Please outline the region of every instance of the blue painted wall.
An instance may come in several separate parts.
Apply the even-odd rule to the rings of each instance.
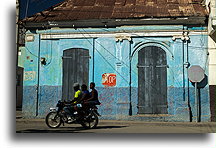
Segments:
[[[188,121],[188,109],[187,100],[189,99],[192,108],[193,120],[196,118],[194,91],[194,87],[187,81],[187,70],[186,66],[183,66],[183,57],[185,63],[187,58],[191,65],[199,65],[204,68],[207,76],[208,76],[208,68],[206,64],[207,60],[207,35],[202,34],[196,35],[190,35],[190,42],[183,44],[181,39],[172,40],[172,36],[163,36],[145,37],[141,36],[131,37],[132,41],[125,40],[116,42],[115,37],[106,37],[90,38],[86,32],[105,33],[120,31],[125,31],[162,30],[181,30],[183,26],[140,26],[138,27],[124,27],[108,29],[76,29],[42,30],[34,34],[30,32],[26,33],[34,35],[34,41],[26,42],[26,46],[22,55],[22,62],[24,58],[24,85],[23,112],[26,117],[45,117],[46,113],[48,113],[50,107],[54,107],[57,101],[61,99],[62,93],[62,61],[63,51],[70,48],[83,48],[88,49],[91,57],[90,59],[89,72],[89,82],[94,81],[99,92],[99,97],[102,104],[99,109],[103,119],[137,119],[138,89],[138,70],[136,66],[138,61],[138,51],[147,46],[157,46],[166,51],[168,68],[167,69],[167,88],[168,116],[167,121]],[[202,121],[210,121],[209,89],[207,84],[206,88],[201,89],[201,105]],[[66,39],[62,38],[56,39],[50,39],[42,40],[40,33],[78,33],[83,35],[83,38],[74,38]],[[102,73],[115,73],[117,76],[117,83],[115,87],[104,87],[102,84]],[[133,55],[131,57],[131,96],[130,95],[130,80],[130,51]],[[47,64],[45,65],[40,64],[40,58],[45,56]],[[130,99],[131,98],[132,112],[132,117],[129,117]],[[193,27],[191,30],[201,29]],[[157,88],[154,89],[157,93]]]

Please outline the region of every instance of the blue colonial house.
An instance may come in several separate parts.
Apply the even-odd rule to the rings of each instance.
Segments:
[[[73,83],[76,82],[88,84],[95,81],[101,103],[99,110],[102,119],[127,120],[164,121],[196,121],[197,117],[197,111],[195,102],[194,87],[188,78],[188,68],[193,65],[199,65],[204,70],[205,74],[204,85],[199,85],[198,95],[200,104],[200,117],[201,121],[211,121],[211,116],[209,90],[209,86],[207,82],[208,76],[208,54],[207,50],[208,46],[207,22],[208,16],[206,9],[201,0],[186,0],[182,1],[176,0],[67,0],[32,16],[22,20],[22,24],[26,29],[25,47],[21,48],[21,57],[23,64],[24,71],[23,92],[23,102],[22,109],[25,117],[43,118],[49,110],[49,108],[55,106],[58,100],[69,100],[73,98]]]

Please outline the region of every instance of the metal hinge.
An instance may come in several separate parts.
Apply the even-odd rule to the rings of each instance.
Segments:
[[[62,59],[72,59],[73,57],[66,56],[62,56]],[[82,57],[91,59],[91,56],[79,56]]]
[[[137,68],[148,68],[152,66],[147,66],[137,65]]]
[[[137,64],[137,68],[146,68],[153,67],[153,65],[146,66],[138,65]],[[167,65],[157,65],[154,67],[164,67],[169,68],[169,66]]]
[[[158,65],[155,67],[164,67],[169,68],[169,66],[167,65]]]

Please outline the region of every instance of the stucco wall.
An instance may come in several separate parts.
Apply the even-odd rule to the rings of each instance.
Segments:
[[[25,72],[24,73],[24,85],[23,112],[26,117],[44,117],[49,110],[50,107],[54,107],[56,102],[61,99],[62,91],[62,59],[63,51],[70,48],[84,48],[89,50],[90,57],[89,74],[89,81],[95,81],[99,94],[99,98],[102,104],[99,109],[103,119],[129,119],[130,102],[132,106],[132,115],[135,117],[138,111],[137,107],[138,101],[138,71],[136,66],[138,58],[137,51],[146,46],[157,46],[162,48],[166,52],[168,65],[167,72],[167,89],[168,115],[170,115],[168,121],[189,121],[188,114],[188,99],[191,103],[193,119],[195,120],[196,114],[194,106],[194,87],[188,82],[187,75],[187,67],[182,64],[188,61],[191,65],[200,65],[205,71],[208,77],[208,66],[206,65],[207,55],[207,47],[208,39],[204,28],[188,28],[192,31],[189,33],[190,41],[183,44],[180,35],[182,35],[182,26],[143,26],[138,27],[127,27],[112,29],[85,29],[49,30],[39,31],[34,34],[28,31],[28,35],[34,35],[34,41],[26,41],[25,54],[23,54]],[[202,121],[210,121],[209,100],[208,85],[202,89],[200,94],[201,104]],[[102,83],[102,73],[115,73],[117,82],[115,87],[104,87]],[[45,57],[47,61],[47,65],[41,65],[39,61],[41,57]],[[131,93],[130,90],[130,53],[134,53],[131,59]],[[43,37],[49,33],[58,33],[58,36],[49,36]],[[177,37],[173,41],[173,35]],[[128,31],[128,34],[121,34]],[[133,31],[137,33],[130,33]],[[128,40],[128,35],[130,36]]]

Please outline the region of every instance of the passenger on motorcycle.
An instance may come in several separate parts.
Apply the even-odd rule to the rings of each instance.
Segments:
[[[82,97],[79,102],[80,103],[81,103],[86,100],[90,98],[90,94],[88,90],[87,89],[87,85],[83,84],[81,87],[82,93]]]
[[[98,113],[96,105],[100,105],[101,104],[98,99],[98,93],[96,89],[95,88],[95,84],[96,83],[92,82],[90,84],[90,89],[92,89],[92,91],[90,93],[90,98],[88,98],[88,99],[84,101],[84,105],[85,107],[84,108],[86,109],[91,106],[92,107],[96,109],[95,111],[98,116],[100,116],[100,114]]]
[[[92,82],[90,84],[90,89],[92,89],[92,91],[90,93],[90,98],[85,101],[84,100],[84,104],[87,104],[91,106],[94,105],[100,105],[100,103],[98,99],[98,93],[96,89],[95,88],[95,84],[96,83]]]

